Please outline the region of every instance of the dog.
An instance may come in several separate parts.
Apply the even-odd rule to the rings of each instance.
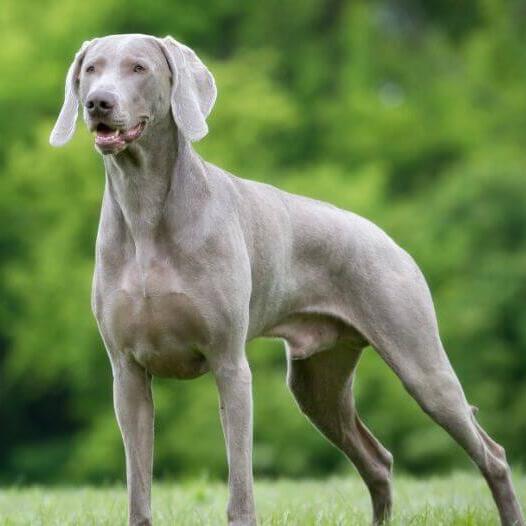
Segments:
[[[493,441],[478,423],[442,346],[430,291],[415,261],[378,227],[362,217],[318,201],[286,193],[266,184],[240,179],[201,159],[191,147],[208,133],[207,118],[217,98],[214,77],[193,50],[173,39],[136,34],[107,36],[83,43],[67,72],[64,103],[50,137],[52,146],[62,146],[73,136],[80,104],[89,130],[95,133],[95,147],[103,156],[106,180],[96,247],[92,308],[112,366],[114,405],[125,448],[130,526],[152,524],[150,503],[154,416],[151,388],[152,375],[188,379],[211,371],[217,385],[229,467],[228,523],[232,526],[256,525],[253,491],[251,373],[245,353],[246,342],[255,337],[277,337],[285,340],[288,368],[287,382],[301,410],[321,432],[349,458],[363,478],[372,498],[373,524],[381,524],[390,518],[392,457],[361,421],[355,407],[352,386],[356,365],[365,346],[373,346],[425,412],[440,425],[464,448],[487,480],[504,526],[525,525],[503,448]]]

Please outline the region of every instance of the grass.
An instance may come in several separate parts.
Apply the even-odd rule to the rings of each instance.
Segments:
[[[275,526],[279,525],[308,526],[320,525],[357,526],[369,524],[370,512],[369,498],[360,480],[355,477],[329,479],[325,481],[263,481],[256,483],[256,497],[260,526]],[[393,526],[418,526],[422,525],[445,526],[498,526],[498,517],[488,490],[482,478],[476,474],[459,473],[445,478],[416,479],[400,476],[395,479],[395,504]],[[96,488],[92,487],[49,488],[38,486],[0,489],[0,525],[63,526],[84,525],[117,526],[126,524],[126,495],[123,487]],[[174,526],[225,525],[226,485],[205,481],[180,483],[157,483],[153,490],[154,526]],[[523,504],[526,504],[526,476],[517,476],[516,488]]]

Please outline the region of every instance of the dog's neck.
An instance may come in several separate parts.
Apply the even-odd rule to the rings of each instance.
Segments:
[[[105,231],[104,240],[98,241],[98,251],[111,255],[107,262],[112,265],[116,257],[135,261],[140,269],[145,296],[148,292],[148,277],[152,268],[165,259],[178,243],[184,244],[191,238],[193,226],[201,218],[210,194],[210,190],[202,161],[178,129],[170,116],[165,122],[160,122],[136,143],[131,143],[126,150],[117,155],[105,156],[104,161],[106,172],[106,186],[101,216],[101,226],[98,231]]]
[[[178,136],[178,130],[170,116],[154,124],[138,142],[130,144],[127,149],[116,155],[109,155],[104,157],[107,181],[106,191],[114,206],[122,212],[126,230],[136,242],[155,238],[162,221],[167,200],[170,194],[174,177],[176,176],[178,159],[182,140]]]

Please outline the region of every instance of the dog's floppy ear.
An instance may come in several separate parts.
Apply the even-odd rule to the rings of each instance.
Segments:
[[[214,78],[210,72],[197,56],[193,50],[169,36],[158,40],[162,50],[165,55],[172,74],[172,83],[171,106],[174,119],[182,134],[190,141],[198,141],[208,134],[208,127],[206,120],[216,100],[217,91]]]
[[[80,70],[85,53],[91,41],[85,41],[77,53],[68,70],[65,83],[65,96],[63,105],[54,127],[50,135],[49,141],[51,145],[56,147],[61,146],[68,142],[74,134],[78,112],[79,101],[78,100],[78,82]]]

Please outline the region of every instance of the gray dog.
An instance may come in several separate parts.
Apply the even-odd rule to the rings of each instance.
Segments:
[[[364,347],[373,346],[424,410],[465,449],[487,480],[504,526],[525,525],[503,450],[478,425],[441,343],[431,296],[424,278],[412,258],[371,222],[334,206],[283,192],[265,184],[239,179],[201,159],[191,147],[208,133],[206,121],[217,96],[213,76],[192,50],[169,37],[161,39],[145,35],[116,35],[85,42],[71,64],[66,78],[65,101],[49,141],[54,147],[66,143],[74,133],[79,103],[105,164],[106,182],[97,241],[92,307],[113,368],[115,411],[125,445],[130,525],[149,525],[153,438],[152,375],[187,379],[211,371],[217,384],[229,466],[229,525],[256,525],[252,472],[252,419],[251,374],[245,354],[246,341],[258,336],[279,337],[286,341],[289,386],[304,414],[354,463],[371,493],[374,525],[390,517],[392,457],[359,419],[351,391],[355,368]]]

